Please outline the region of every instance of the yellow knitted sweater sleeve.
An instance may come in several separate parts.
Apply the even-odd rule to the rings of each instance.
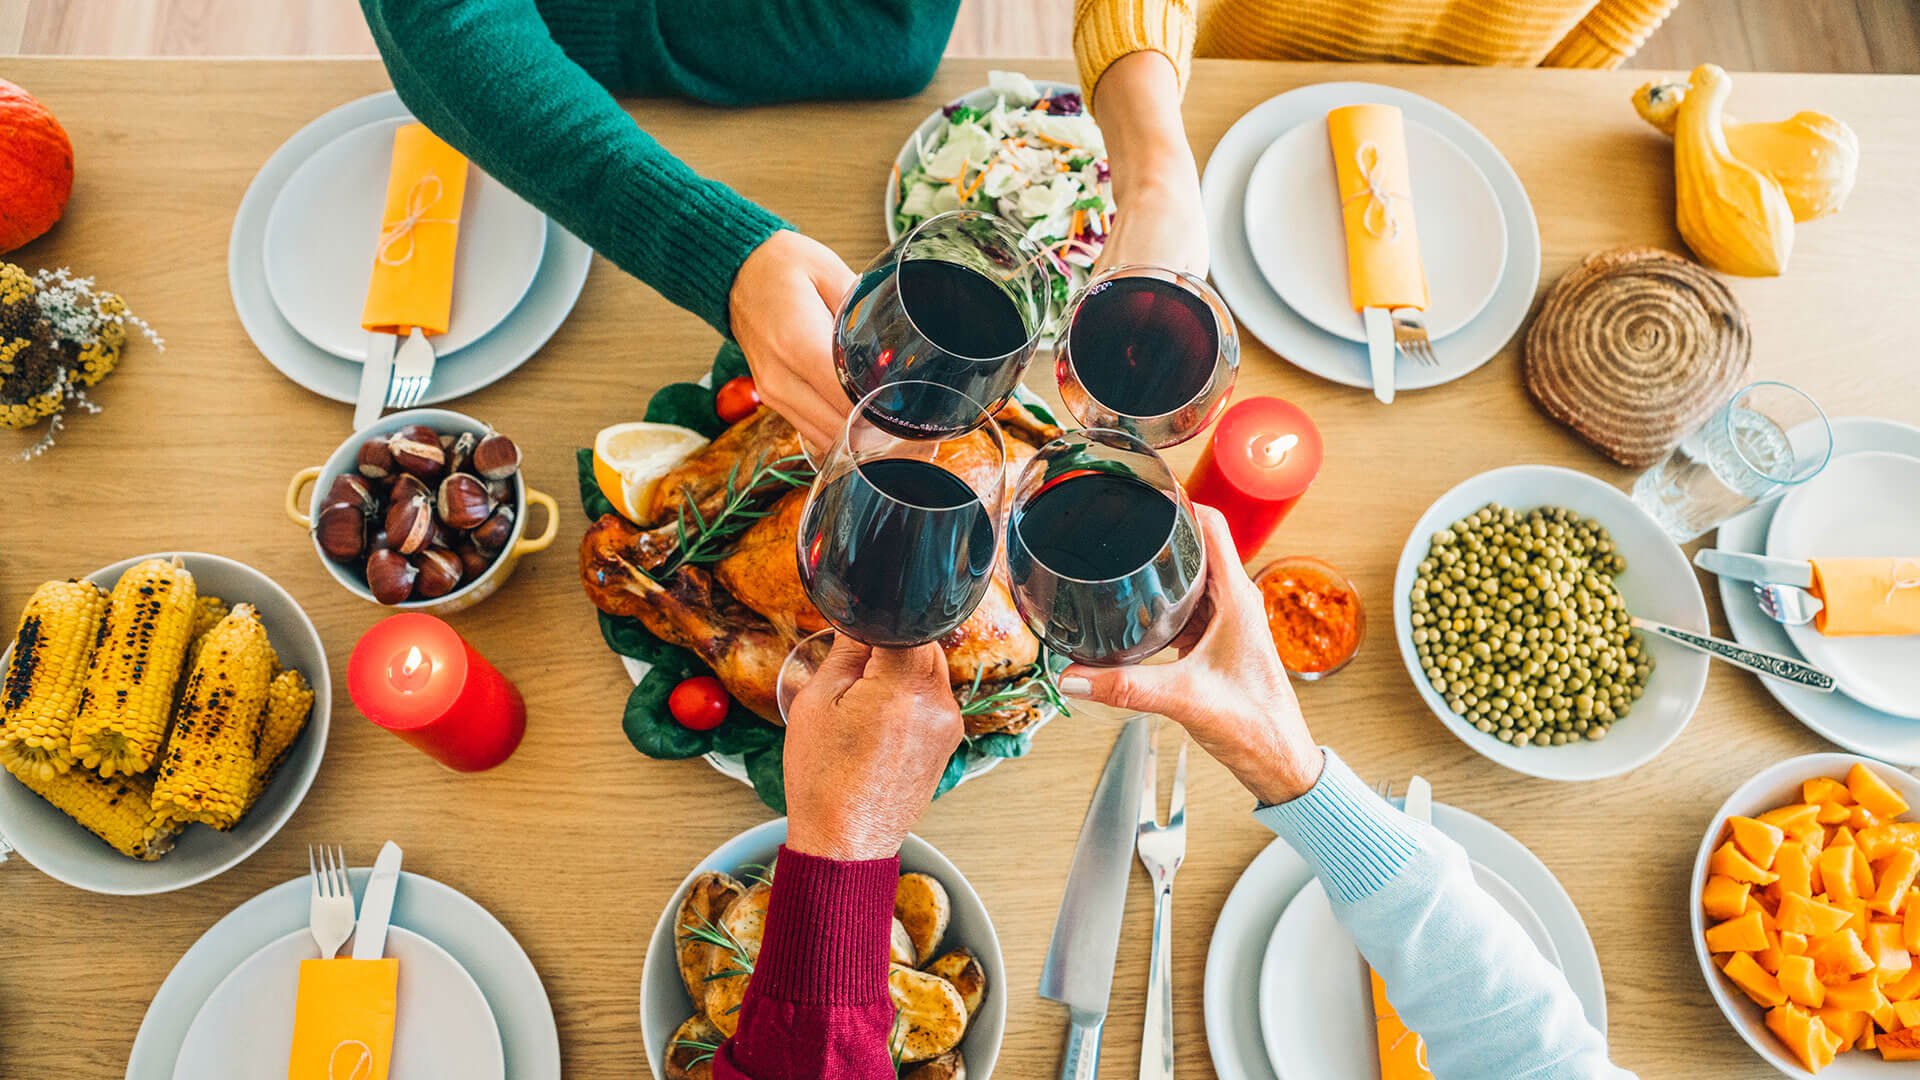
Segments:
[[[1082,91],[1090,99],[1106,69],[1128,53],[1153,50],[1167,56],[1176,70],[1182,93],[1187,85],[1194,45],[1196,18],[1193,0],[1075,0],[1074,45]]]
[[[1678,5],[1679,0],[1599,0],[1592,9],[1542,60],[1542,67],[1614,69],[1637,51]]]

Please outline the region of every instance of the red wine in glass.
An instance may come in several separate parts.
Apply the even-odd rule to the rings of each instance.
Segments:
[[[1096,277],[1070,302],[1057,348],[1056,373],[1066,406],[1085,426],[1126,431],[1155,448],[1170,446],[1201,432],[1224,403],[1237,373],[1239,338],[1225,304],[1201,279],[1176,271],[1142,265],[1112,269]]]

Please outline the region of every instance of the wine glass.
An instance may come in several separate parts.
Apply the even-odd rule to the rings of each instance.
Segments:
[[[1039,249],[1006,220],[981,211],[957,210],[931,217],[905,234],[870,264],[839,306],[834,337],[836,367],[842,387],[874,424],[900,436],[915,438],[954,436],[972,430],[1006,403],[1031,360],[1049,313],[1049,285]]]
[[[1237,375],[1239,352],[1237,329],[1225,302],[1201,278],[1174,269],[1129,264],[1099,273],[1069,303],[1056,346],[1056,374],[1065,406],[1085,427],[1123,430],[1156,449],[1175,445],[1198,434],[1211,422],[1227,398]]]
[[[1083,429],[1047,442],[1023,471],[1014,490],[1007,545],[1013,596],[1025,622],[1050,650],[1091,666],[1117,666],[1138,662],[1165,647],[1184,628],[1205,588],[1206,560],[1192,506],[1163,459],[1143,439],[1112,429]]]
[[[909,647],[935,641],[964,623],[984,597],[999,553],[1006,485],[1003,435],[981,405],[959,391],[935,384],[916,384],[905,389],[945,415],[980,414],[978,427],[946,439],[904,439],[872,420],[872,397],[893,391],[889,385],[860,400],[814,479],[797,532],[797,556],[803,588],[832,628],[802,641],[788,656],[777,679],[776,697],[783,714],[824,656],[836,630],[876,647]]]

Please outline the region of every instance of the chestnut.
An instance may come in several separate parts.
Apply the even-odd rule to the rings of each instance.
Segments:
[[[493,508],[494,501],[482,482],[474,477],[458,473],[447,476],[440,484],[436,500],[436,508],[442,521],[453,528],[461,530],[473,529],[487,519]]]
[[[424,495],[395,501],[388,508],[384,522],[385,531],[397,552],[406,555],[417,553],[427,546],[432,534],[434,523],[431,505]]]
[[[418,578],[415,587],[422,598],[434,598],[443,596],[457,588],[465,574],[461,558],[449,549],[431,548],[419,557]]]
[[[341,474],[335,478],[329,488],[325,503],[330,506],[337,503],[357,504],[364,515],[370,515],[378,509],[378,500],[368,479],[356,472]]]
[[[438,435],[421,425],[410,425],[395,432],[389,439],[388,448],[392,455],[394,465],[400,470],[416,477],[428,484],[434,484],[446,471],[447,454],[440,444]]]
[[[366,541],[367,519],[360,503],[346,501],[333,501],[323,508],[313,521],[313,531],[321,550],[330,557],[344,561],[356,559],[364,553]]]
[[[476,579],[486,572],[493,562],[492,557],[482,553],[470,542],[458,545],[453,549],[462,562],[465,579]]]
[[[514,493],[513,482],[510,478],[502,480],[490,480],[484,481],[487,490],[496,503],[510,503],[514,501]]]
[[[407,473],[399,473],[391,481],[387,495],[390,504],[416,499],[430,499],[432,492],[428,485],[419,478]]]
[[[394,461],[386,439],[377,437],[366,441],[359,449],[356,461],[357,471],[363,476],[373,479],[385,479],[394,472]]]
[[[447,453],[447,468],[449,473],[457,473],[467,470],[479,438],[471,432],[464,432],[455,437],[443,436],[442,441]]]
[[[491,558],[500,554],[512,539],[514,527],[514,511],[512,505],[499,505],[484,521],[470,531],[469,536],[476,549],[482,554]]]
[[[511,439],[496,432],[490,432],[479,440],[472,453],[471,465],[475,473],[487,480],[503,480],[517,473],[521,464],[521,451]]]
[[[404,556],[393,550],[376,550],[368,559],[366,569],[367,584],[375,599],[382,604],[399,604],[411,598],[420,571]]]

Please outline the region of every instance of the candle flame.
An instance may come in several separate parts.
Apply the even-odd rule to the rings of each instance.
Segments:
[[[1266,466],[1272,467],[1281,464],[1289,452],[1300,442],[1297,435],[1288,433],[1269,440],[1258,450]]]
[[[410,676],[416,672],[424,661],[423,655],[417,645],[409,648],[408,654],[401,667],[401,674]]]

